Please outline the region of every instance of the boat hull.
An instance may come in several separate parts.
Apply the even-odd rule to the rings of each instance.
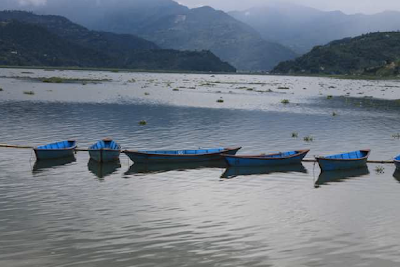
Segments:
[[[98,150],[89,150],[90,159],[91,159],[98,162],[110,162],[119,160],[120,152],[119,150],[100,149]]]
[[[395,169],[400,171],[400,155],[395,158],[394,159],[394,163],[396,167],[397,168]]]
[[[400,161],[397,161],[396,159],[395,163],[396,169],[400,171]]]
[[[54,150],[38,149],[34,149],[34,150],[37,160],[43,160],[54,159],[70,157],[74,157],[74,148],[69,148],[71,149],[62,149]]]
[[[370,154],[370,150],[363,150],[357,151],[336,155],[327,157],[315,157],[322,171],[326,171],[345,170],[349,169],[362,168],[367,166],[367,162],[369,154]],[[358,158],[349,156],[350,155],[354,155],[356,152],[358,156],[359,155],[363,155]]]
[[[239,148],[227,149],[215,153],[193,154],[188,155],[182,154],[176,153],[178,154],[158,154],[146,153],[138,151],[123,151],[133,162],[138,163],[180,163],[193,162],[197,162],[216,161],[224,159],[221,155],[222,153],[232,155],[236,154],[240,147]]]
[[[241,167],[264,166],[275,166],[295,164],[301,163],[303,159],[310,150],[302,150],[295,154],[285,157],[277,158],[270,157],[266,157],[269,155],[261,156],[236,156],[224,155],[225,160],[229,166]]]

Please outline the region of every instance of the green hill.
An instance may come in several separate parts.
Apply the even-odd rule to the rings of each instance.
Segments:
[[[272,73],[291,74],[313,74],[348,75],[352,74],[361,75],[394,76],[400,74],[400,32],[384,32],[380,33],[372,33],[363,35],[353,38],[348,38],[332,42],[324,46],[315,46],[312,51],[294,60],[281,63],[273,69]]]
[[[0,3],[0,7],[10,8],[13,6],[18,9],[22,8],[42,14],[53,14],[60,15],[93,30],[136,35],[151,41],[164,49],[191,50],[209,50],[224,61],[228,62],[239,70],[250,71],[261,71],[270,70],[281,61],[295,58],[298,55],[286,47],[278,43],[264,40],[258,32],[246,24],[233,18],[226,13],[209,7],[203,7],[191,9],[173,0],[109,0],[105,1],[93,0],[57,0],[47,1],[42,5],[18,5],[18,1],[9,0],[10,5],[5,5]]]
[[[26,12],[16,11],[2,11],[0,15],[0,65],[35,66],[57,66],[80,67],[115,68],[158,70],[204,71],[227,72],[237,71],[230,65],[222,61],[212,53],[208,51],[181,51],[166,49],[161,49],[154,43],[133,35],[91,31],[60,16],[41,16]]]

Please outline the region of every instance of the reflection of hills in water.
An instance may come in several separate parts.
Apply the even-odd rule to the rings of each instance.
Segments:
[[[91,159],[90,159],[88,163],[88,170],[92,173],[99,178],[105,178],[105,177],[110,175],[117,171],[121,166],[120,162],[119,160],[111,162],[100,163]]]
[[[40,160],[36,161],[33,167],[33,171],[34,173],[38,173],[43,171],[47,169],[50,169],[62,166],[67,165],[76,161],[76,158],[73,156],[71,157],[56,159]]]
[[[233,178],[237,176],[256,175],[264,174],[281,173],[298,172],[303,173],[307,173],[307,171],[304,166],[300,163],[298,164],[284,165],[278,166],[274,166],[252,167],[228,167],[224,173],[222,174],[221,178]]]
[[[396,180],[400,182],[400,170],[396,169],[393,175],[393,176]]]
[[[148,164],[144,163],[139,163],[133,164],[125,174],[128,175],[141,174],[162,173],[172,171],[183,171],[193,169],[216,168],[226,168],[226,163],[223,161],[212,161],[210,162],[201,162],[179,163],[152,163]]]
[[[331,171],[321,172],[319,176],[317,181],[315,183],[316,186],[322,185],[327,183],[336,182],[343,182],[343,180],[359,177],[361,177],[369,174],[369,172],[368,167],[364,167],[362,168],[353,169],[345,170]]]

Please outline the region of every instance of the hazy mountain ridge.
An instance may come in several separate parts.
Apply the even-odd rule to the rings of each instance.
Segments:
[[[154,43],[132,35],[124,35],[111,33],[91,31],[60,16],[42,16],[20,11],[2,11],[0,15],[0,21],[3,21],[3,35],[1,40],[6,40],[2,44],[1,56],[4,60],[0,64],[7,65],[18,63],[17,65],[33,65],[66,66],[116,68],[159,70],[215,71],[228,72],[234,72],[235,68],[222,61],[209,51],[183,51],[159,49]],[[23,34],[28,35],[29,39],[23,38]],[[11,26],[15,31],[9,31]],[[48,58],[54,58],[50,62]]]
[[[272,4],[267,6],[253,8],[243,11],[238,11],[230,12],[229,14],[239,20],[250,25],[254,28],[266,39],[281,43],[300,53],[305,53],[311,50],[313,46],[327,44],[328,42],[348,37],[352,37],[371,32],[400,30],[400,12],[388,11],[372,15],[357,14],[347,15],[339,11],[334,11],[326,12],[311,8],[290,4]]]
[[[31,7],[31,9],[44,14],[53,14],[62,15],[74,21],[96,30],[135,34],[152,41],[163,48],[185,50],[210,50],[222,59],[232,64],[240,70],[269,70],[281,61],[291,59],[297,56],[293,51],[277,43],[265,41],[260,34],[249,26],[231,17],[224,12],[208,7],[190,9],[171,0],[142,0],[130,1],[126,0],[102,1],[90,0],[74,1],[74,9],[71,8],[71,0],[54,0],[48,2],[47,6]]]
[[[324,46],[315,46],[312,51],[294,60],[281,63],[271,72],[285,74],[344,74],[348,75],[352,74],[365,75],[392,76],[400,75],[400,32],[386,32],[382,33],[373,33],[345,39],[334,41]]]

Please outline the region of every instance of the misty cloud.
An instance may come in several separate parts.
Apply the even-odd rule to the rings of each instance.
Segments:
[[[18,0],[18,4],[21,6],[38,6],[45,5],[47,2],[47,0]]]

